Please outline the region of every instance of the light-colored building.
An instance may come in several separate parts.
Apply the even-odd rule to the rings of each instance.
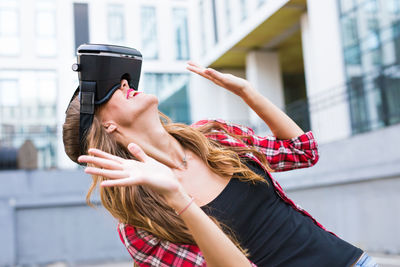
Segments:
[[[321,144],[350,137],[355,134],[399,123],[399,108],[395,101],[399,99],[398,93],[399,81],[399,14],[398,10],[400,2],[396,0],[347,1],[331,0],[326,1],[302,0],[291,1],[283,0],[271,1],[263,0],[195,0],[193,4],[195,18],[193,28],[198,34],[193,36],[194,58],[204,65],[245,77],[261,92],[296,120],[305,130],[314,129]],[[205,80],[195,78],[193,92],[209,90],[201,97],[206,98],[210,96],[222,105],[210,105],[208,113],[237,121],[248,121],[257,129],[261,123],[245,105],[236,105],[236,98],[209,86]],[[200,118],[204,113],[197,112],[199,103],[191,101],[193,120]]]
[[[112,0],[0,0],[0,192],[0,266],[37,266],[61,261],[73,265],[77,262],[129,261],[130,256],[119,239],[116,229],[116,222],[101,208],[93,209],[86,206],[85,195],[90,183],[90,178],[65,156],[61,135],[67,104],[78,84],[77,74],[70,69],[76,61],[75,50],[81,43],[108,43],[134,47],[142,52],[144,59],[139,89],[159,96],[160,109],[176,120],[190,123],[190,111],[188,107],[187,94],[189,86],[189,76],[184,64],[190,57],[190,33],[188,28],[189,10],[187,1],[175,0],[138,0],[134,1]],[[27,139],[32,141],[38,152],[38,163],[40,170],[3,170],[15,165],[18,153],[14,153]],[[93,196],[93,202],[99,206],[99,197]]]
[[[206,66],[247,78],[254,87],[285,111],[305,130],[312,130],[320,146],[320,161],[312,168],[274,174],[295,201],[301,205],[330,230],[354,244],[370,252],[400,254],[399,232],[400,216],[400,141],[400,91],[399,69],[400,55],[400,0],[138,0],[134,1],[112,0],[0,0],[0,154],[7,147],[19,148],[27,138],[31,140],[39,152],[39,171],[14,170],[0,171],[0,266],[42,265],[61,261],[73,265],[80,262],[100,262],[130,260],[116,233],[116,222],[102,209],[91,209],[86,206],[84,197],[91,180],[65,156],[61,139],[61,129],[67,104],[78,83],[76,73],[71,71],[77,46],[83,42],[119,44],[137,48],[143,53],[144,59],[140,90],[159,95],[160,109],[177,121],[190,122],[209,117],[217,117],[251,126],[260,134],[271,133],[264,123],[236,96],[200,77],[185,71],[186,60],[192,59]],[[95,195],[94,204],[100,204]]]
[[[144,59],[139,89],[159,95],[160,109],[176,120],[190,123],[190,111],[187,105],[187,95],[189,77],[184,65],[190,57],[188,21],[188,2],[176,0],[164,1],[108,1],[104,0],[80,1],[48,0],[1,0],[0,5],[0,146],[9,146],[18,148],[26,139],[32,139],[39,152],[39,167],[44,168],[52,168],[56,167],[67,168],[74,166],[64,153],[61,136],[61,127],[65,117],[65,110],[74,90],[78,86],[77,74],[71,71],[71,65],[76,61],[75,50],[81,43],[104,43],[122,45],[136,48],[142,52]]]
[[[399,233],[394,223],[400,223],[399,211],[400,169],[400,104],[400,1],[396,0],[192,0],[193,22],[193,58],[203,65],[244,77],[259,91],[287,113],[306,131],[312,130],[320,147],[320,160],[313,168],[274,174],[295,201],[312,213],[322,224],[352,243],[368,251],[395,254],[400,252]],[[191,87],[191,112],[193,121],[205,116],[218,117],[251,126],[260,134],[272,133],[251,109],[239,98],[199,77],[193,77]],[[209,103],[205,111],[203,103]]]

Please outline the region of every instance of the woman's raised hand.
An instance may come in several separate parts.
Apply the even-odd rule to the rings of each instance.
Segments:
[[[78,162],[93,164],[97,167],[86,167],[85,172],[89,174],[102,176],[110,179],[101,182],[100,186],[124,186],[145,185],[150,187],[156,192],[167,197],[179,191],[181,185],[170,168],[148,156],[145,153],[138,145],[132,143],[128,145],[128,149],[132,155],[136,157],[139,160],[129,160],[110,154],[98,149],[89,149],[89,155],[83,155],[78,158]]]
[[[189,61],[187,68],[188,70],[200,75],[207,79],[224,88],[241,97],[245,94],[247,90],[253,90],[250,83],[246,80],[238,77],[231,74],[222,73],[211,68],[205,68],[193,62]]]

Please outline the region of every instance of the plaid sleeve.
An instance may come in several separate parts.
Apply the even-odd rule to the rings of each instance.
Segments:
[[[176,244],[158,239],[145,231],[123,223],[118,223],[118,229],[119,235],[121,240],[127,249],[134,261],[141,267],[160,266],[164,267],[171,266],[193,267],[206,266],[205,261],[200,250],[197,246],[193,245]]]
[[[277,172],[295,169],[310,167],[316,164],[319,158],[317,143],[311,131],[305,133],[299,136],[285,140],[280,140],[273,136],[267,136],[263,137],[255,135],[253,129],[238,124],[230,123],[220,119],[213,120],[202,120],[192,125],[192,126],[197,127],[205,124],[210,121],[215,121],[219,123],[230,133],[247,136],[244,140],[248,145],[253,146],[264,155],[269,163],[271,168]],[[224,138],[222,134],[216,134],[213,136],[224,144],[234,146],[240,146],[241,142],[235,141],[230,138]]]
[[[163,241],[155,237],[143,230],[137,229],[130,225],[119,223],[118,226],[118,232],[121,240],[127,249],[129,253],[135,262],[137,264],[141,267],[149,267],[156,266],[165,267],[169,266],[190,267],[207,266],[204,258],[200,250],[197,246],[193,245],[175,244],[168,241]],[[252,267],[256,267],[258,266],[251,262]]]

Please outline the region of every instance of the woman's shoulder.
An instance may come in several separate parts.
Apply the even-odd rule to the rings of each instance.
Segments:
[[[205,119],[202,119],[195,122],[190,125],[192,127],[198,127],[211,123],[216,123],[225,124],[226,122],[225,120],[217,118],[209,118]]]

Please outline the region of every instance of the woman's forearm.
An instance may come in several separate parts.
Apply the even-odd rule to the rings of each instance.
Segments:
[[[186,224],[204,257],[208,266],[236,266],[240,267],[245,266],[252,266],[246,257],[233,243],[217,225],[193,202],[180,216]],[[168,199],[169,204],[176,210],[180,211],[185,208],[191,199],[185,192],[180,192]]]
[[[265,97],[252,88],[251,84],[246,80],[235,76],[231,74],[222,73],[210,68],[205,68],[193,62],[188,62],[187,69],[204,77],[205,78],[239,96],[249,105],[251,109],[255,111],[260,117],[269,127],[275,136],[280,139],[288,139],[299,136],[304,133],[300,127],[283,112]]]
[[[257,91],[250,87],[245,89],[241,95],[242,99],[247,103],[252,110],[256,112],[261,119],[268,125],[274,135],[279,139],[289,139],[304,134],[304,131],[287,115],[275,105],[268,99],[262,95]]]

